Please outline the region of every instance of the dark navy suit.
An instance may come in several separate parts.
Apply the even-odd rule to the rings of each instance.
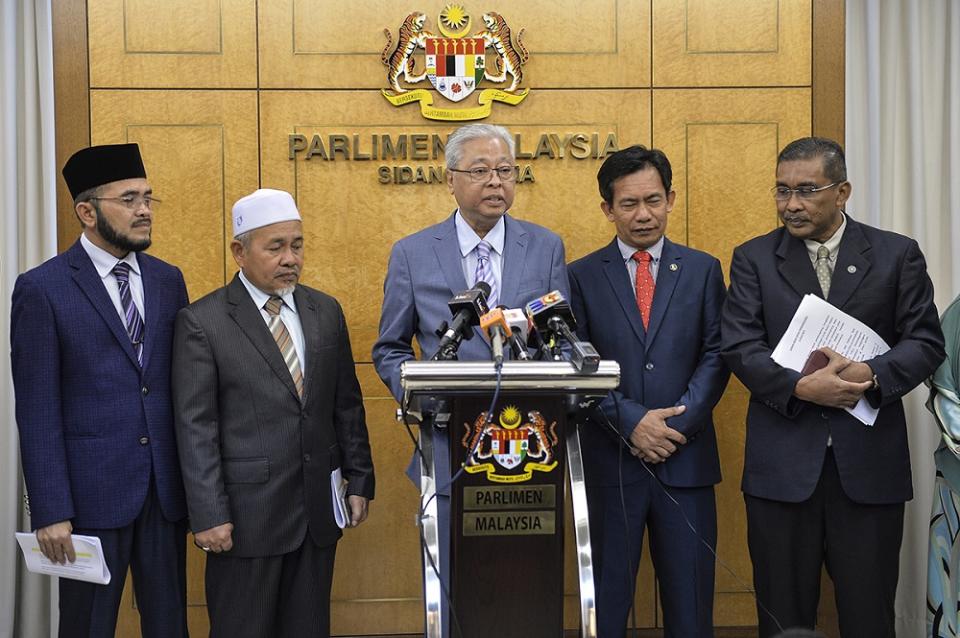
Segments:
[[[666,497],[647,469],[653,471],[705,539],[715,545],[716,515],[713,485],[721,480],[712,410],[724,391],[729,374],[720,357],[720,313],[725,294],[720,264],[714,257],[664,240],[648,328],[644,329],[634,290],[617,241],[569,265],[573,308],[581,337],[592,342],[603,359],[615,359],[621,366],[621,385],[604,404],[605,417],[627,438],[649,409],[686,405],[685,413],[668,419],[666,424],[684,434],[689,441],[663,463],[648,466],[622,449],[617,439],[597,421],[581,427],[597,590],[598,635],[605,638],[624,635],[645,525],[650,531],[651,553],[660,586],[666,635],[687,638],[712,635],[713,558],[688,528],[678,507]]]
[[[892,636],[904,505],[913,496],[905,414],[901,397],[926,379],[945,358],[944,344],[925,261],[916,240],[859,223],[848,216],[826,301],[874,329],[892,348],[868,362],[880,385],[865,396],[880,412],[873,427],[867,427],[843,410],[810,403],[793,396],[800,374],[777,365],[769,356],[785,332],[805,294],[823,295],[805,244],[782,227],[740,245],[733,254],[729,295],[723,313],[723,354],[729,366],[751,393],[746,419],[746,440],[742,488],[746,500],[748,536],[757,594],[783,627],[815,625],[822,565],[825,561],[835,586],[841,633],[845,636]],[[759,612],[760,636],[773,636],[779,629],[768,614]]]
[[[30,503],[32,529],[38,529],[60,521],[71,520],[75,533],[102,536],[113,580],[105,587],[61,579],[61,635],[114,635],[101,611],[109,606],[89,601],[106,595],[119,601],[128,561],[151,577],[134,576],[145,636],[180,635],[186,631],[184,612],[171,609],[183,595],[185,526],[172,555],[163,555],[163,544],[147,535],[152,552],[141,556],[128,538],[115,547],[116,533],[132,529],[148,509],[152,520],[184,521],[186,509],[174,435],[170,390],[170,365],[174,315],[188,300],[180,270],[142,252],[137,255],[144,292],[144,348],[141,368],[121,319],[88,255],[78,241],[68,251],[19,276],[12,297],[11,351],[22,462]],[[174,567],[173,583],[159,576]]]

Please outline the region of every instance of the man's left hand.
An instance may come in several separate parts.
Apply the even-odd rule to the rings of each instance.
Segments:
[[[356,495],[348,495],[348,503],[350,510],[350,520],[349,527],[356,527],[366,519],[368,515],[368,499],[362,496]]]
[[[852,362],[838,372],[840,378],[846,381],[857,383],[869,382],[873,383],[873,371],[868,364],[861,362]]]

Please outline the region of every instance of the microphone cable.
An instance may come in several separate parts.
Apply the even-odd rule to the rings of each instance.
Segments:
[[[443,597],[446,602],[451,618],[451,637],[455,629],[457,636],[463,637],[462,629],[456,614],[450,593],[428,547],[423,531],[423,520],[427,508],[440,491],[448,489],[461,477],[465,470],[465,464],[455,473],[441,486],[435,486],[434,492],[428,500],[420,505],[418,512],[417,524],[422,554],[426,555],[431,569],[436,576],[440,584]],[[422,462],[424,458],[422,449],[416,436],[413,432],[407,418],[409,405],[406,400],[401,403],[401,416],[407,433],[415,449],[415,454]],[[495,363],[496,381],[495,390],[485,416],[484,423],[492,423],[492,416],[500,393],[502,378],[502,362]],[[482,437],[478,437],[474,447],[470,450],[468,458],[477,452],[482,441]],[[429,432],[427,436],[432,436],[433,432]]]
[[[750,587],[728,564],[719,557],[715,550],[706,539],[702,536],[688,517],[682,506],[669,491],[667,486],[663,484],[644,459],[637,457],[644,468],[667,498],[674,504],[681,515],[686,525],[702,545],[707,549],[714,559],[715,563],[719,565],[748,593],[753,597],[759,609],[771,619],[777,627],[779,633],[783,633],[784,629],[778,618],[766,607],[757,595],[755,588]],[[618,457],[622,462],[622,447],[626,446],[629,450],[636,449],[610,421],[605,412],[598,407],[595,411],[601,415],[607,427],[615,433],[622,445]],[[627,516],[625,502],[623,498],[623,482],[621,473],[620,478],[621,504],[625,520]],[[619,402],[614,400],[617,421],[620,422]],[[636,624],[634,611],[634,632],[636,635]],[[633,603],[631,599],[631,609],[633,609]]]

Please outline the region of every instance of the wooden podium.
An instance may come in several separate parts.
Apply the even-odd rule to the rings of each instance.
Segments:
[[[441,599],[445,595],[434,566],[440,567],[433,429],[443,430],[449,444],[450,468],[461,473],[450,487],[451,506],[449,603],[463,638],[563,636],[563,548],[566,475],[570,477],[570,494],[575,528],[581,608],[581,636],[596,638],[594,590],[587,507],[578,428],[580,417],[619,384],[619,364],[603,360],[595,373],[583,374],[568,362],[509,361],[503,364],[499,382],[493,362],[411,361],[403,364],[402,377],[408,419],[420,425],[421,469],[421,517],[424,559],[425,637],[440,638],[445,619]]]

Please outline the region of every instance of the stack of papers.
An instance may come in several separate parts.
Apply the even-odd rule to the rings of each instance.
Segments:
[[[334,518],[338,526],[342,529],[348,527],[351,515],[349,506],[346,500],[347,481],[343,479],[341,468],[337,468],[330,474],[333,509]]]
[[[819,296],[809,294],[804,296],[789,326],[770,357],[782,366],[800,372],[811,352],[823,347],[828,347],[852,361],[863,362],[889,351],[891,347],[870,327],[833,306]],[[855,407],[845,410],[870,427],[875,423],[879,410],[870,406],[862,397]]]
[[[27,568],[32,572],[101,584],[108,584],[112,578],[104,558],[100,538],[91,536],[71,535],[76,556],[76,562],[61,564],[52,562],[43,555],[34,533],[16,533],[16,538],[22,550]]]

